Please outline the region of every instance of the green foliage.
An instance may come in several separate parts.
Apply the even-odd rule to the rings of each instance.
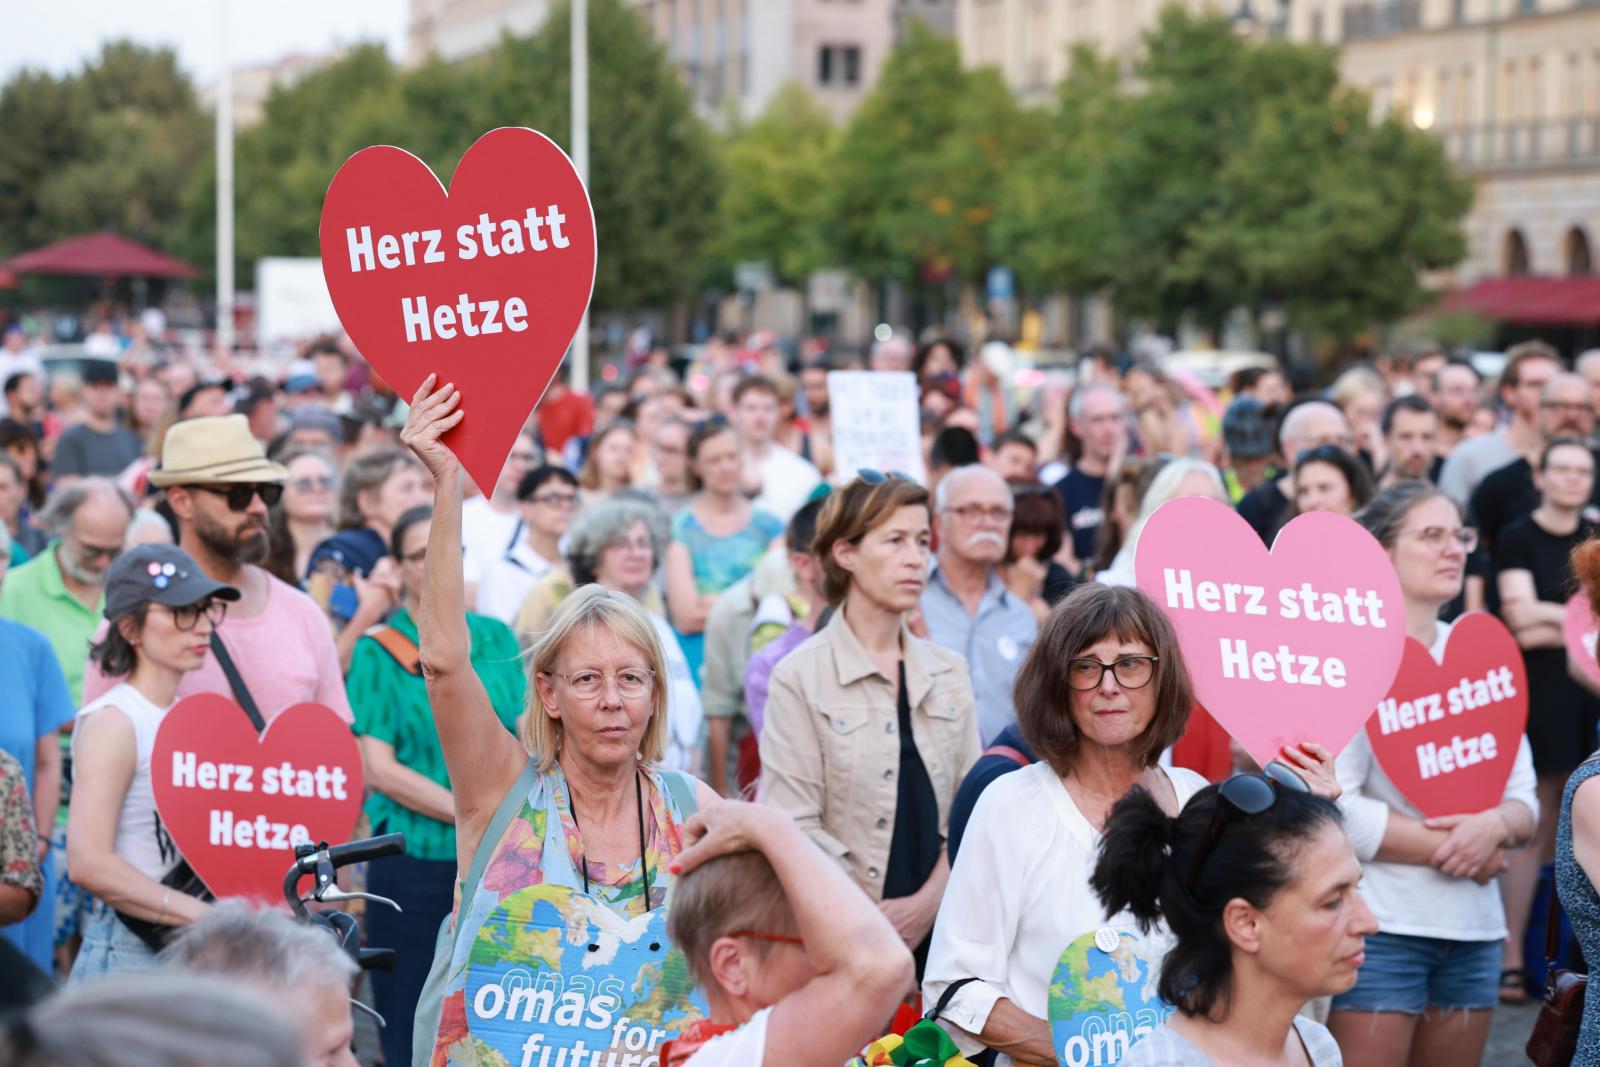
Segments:
[[[759,118],[727,140],[724,152],[728,184],[723,201],[723,237],[717,253],[722,267],[745,261],[768,261],[781,283],[800,286],[811,273],[831,264],[830,226],[833,164],[839,133],[827,112],[817,105],[803,87],[791,82],[780,89]]]
[[[167,248],[185,182],[204,151],[209,126],[171,49],[151,49],[125,42],[112,42],[80,72],[61,77],[25,70],[13,76],[0,90],[0,249],[10,253],[93,230],[108,229]]]

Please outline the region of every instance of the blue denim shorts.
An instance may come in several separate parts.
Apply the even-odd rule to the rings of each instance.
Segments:
[[[1420,1015],[1427,1008],[1442,1009],[1486,1010],[1497,1006],[1501,953],[1501,941],[1459,941],[1379,932],[1366,938],[1365,959],[1353,988],[1333,998],[1331,1011],[1375,1011]]]

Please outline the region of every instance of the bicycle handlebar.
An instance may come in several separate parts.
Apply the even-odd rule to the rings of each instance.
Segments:
[[[407,849],[404,834],[396,832],[383,835],[373,838],[359,840],[328,848],[329,859],[335,868],[394,855],[403,855]]]
[[[393,855],[403,855],[406,850],[404,833],[391,833],[372,838],[359,840],[336,846],[322,844],[318,846],[302,845],[297,848],[295,861],[286,874],[283,885],[285,898],[298,917],[305,918],[307,911],[299,893],[299,880],[308,875],[315,876],[317,883],[310,899],[321,900],[323,892],[333,884],[334,871],[340,867]]]

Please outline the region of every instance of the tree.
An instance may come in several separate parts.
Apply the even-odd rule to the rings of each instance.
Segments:
[[[757,120],[728,140],[724,151],[728,183],[723,201],[723,237],[718,254],[725,265],[747,261],[768,261],[781,282],[795,286],[832,261],[829,239],[834,159],[839,133],[827,112],[817,105],[803,87],[791,82],[780,89]]]

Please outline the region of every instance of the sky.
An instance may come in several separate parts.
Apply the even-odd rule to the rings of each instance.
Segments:
[[[392,57],[403,58],[408,0],[0,0],[0,71],[0,83],[24,67],[43,68],[55,74],[71,72],[98,53],[103,42],[128,37],[142,44],[175,46],[180,64],[201,87],[214,81],[222,65],[219,46],[221,13],[226,3],[232,59],[235,66],[255,65],[292,53],[323,53],[339,45],[375,39],[386,44]]]

